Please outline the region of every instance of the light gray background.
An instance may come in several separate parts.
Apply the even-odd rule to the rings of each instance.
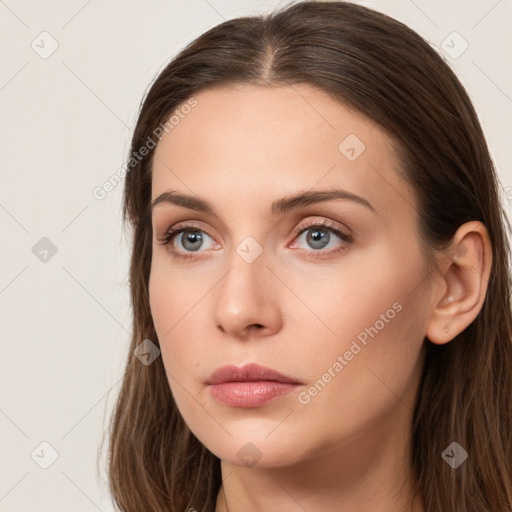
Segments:
[[[127,282],[129,249],[121,224],[121,184],[100,201],[91,194],[124,164],[140,101],[156,73],[189,41],[224,19],[266,11],[284,2],[217,0],[158,1],[84,0],[39,2],[24,0],[0,0],[1,64],[0,68],[1,154],[0,191],[1,260],[0,267],[1,354],[0,359],[0,512],[69,511],[113,511],[106,488],[104,471],[97,475],[95,464],[96,451],[119,386],[131,324]],[[481,120],[500,176],[507,208],[512,189],[512,136],[510,124],[512,109],[511,23],[512,0],[392,0],[358,1],[386,13],[409,25],[435,46],[453,68],[471,96]],[[57,247],[57,253],[41,262],[32,249],[45,236]],[[449,35],[456,30],[470,46],[455,59],[453,53],[461,50],[461,41]],[[47,59],[40,56],[51,50],[52,37],[59,46]],[[54,449],[59,457],[46,469],[39,467],[50,462]],[[450,56],[443,48],[444,41],[452,47]]]

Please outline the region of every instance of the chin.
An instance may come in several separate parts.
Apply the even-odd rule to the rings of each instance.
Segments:
[[[218,438],[214,439],[210,436],[198,438],[212,453],[222,460],[238,466],[266,468],[273,468],[287,466],[297,463],[305,456],[304,438],[296,440],[289,436],[285,430],[281,431],[281,436],[272,437],[273,433],[268,436],[269,428],[262,431],[252,432],[246,429],[242,432],[230,428],[231,438],[228,434],[222,435],[222,440]]]

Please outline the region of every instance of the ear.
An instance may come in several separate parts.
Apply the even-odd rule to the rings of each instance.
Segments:
[[[492,249],[487,229],[484,224],[478,221],[472,221],[461,225],[455,234],[449,247],[441,252],[438,261],[439,271],[441,278],[434,290],[433,299],[433,308],[427,325],[426,336],[430,341],[436,344],[444,344],[450,341],[474,321],[481,309],[486,295],[492,262]]]

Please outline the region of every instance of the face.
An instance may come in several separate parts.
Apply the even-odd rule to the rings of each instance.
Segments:
[[[424,257],[419,245],[415,198],[396,171],[398,164],[389,138],[375,123],[312,86],[274,88],[249,86],[215,88],[196,94],[197,105],[162,138],[155,151],[152,180],[153,214],[153,253],[149,288],[150,306],[170,387],[182,417],[196,437],[219,458],[240,465],[257,458],[259,467],[287,466],[347,448],[361,449],[391,432],[406,432],[411,415],[420,374],[430,294]],[[287,385],[271,375],[245,375],[251,382],[208,385],[212,372],[225,365],[243,366],[252,362],[290,377]]]

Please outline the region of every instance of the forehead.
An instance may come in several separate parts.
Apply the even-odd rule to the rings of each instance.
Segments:
[[[399,163],[389,137],[374,121],[333,98],[314,86],[298,84],[293,86],[267,87],[242,85],[218,87],[203,91],[193,97],[198,103],[169,132],[164,134],[156,149],[153,161],[152,198],[169,189],[210,198],[212,202],[237,197],[239,204],[257,199],[267,202],[300,189],[325,189],[340,187],[367,198],[379,212],[391,215],[402,215],[414,208],[413,195],[407,184],[396,173]]]

